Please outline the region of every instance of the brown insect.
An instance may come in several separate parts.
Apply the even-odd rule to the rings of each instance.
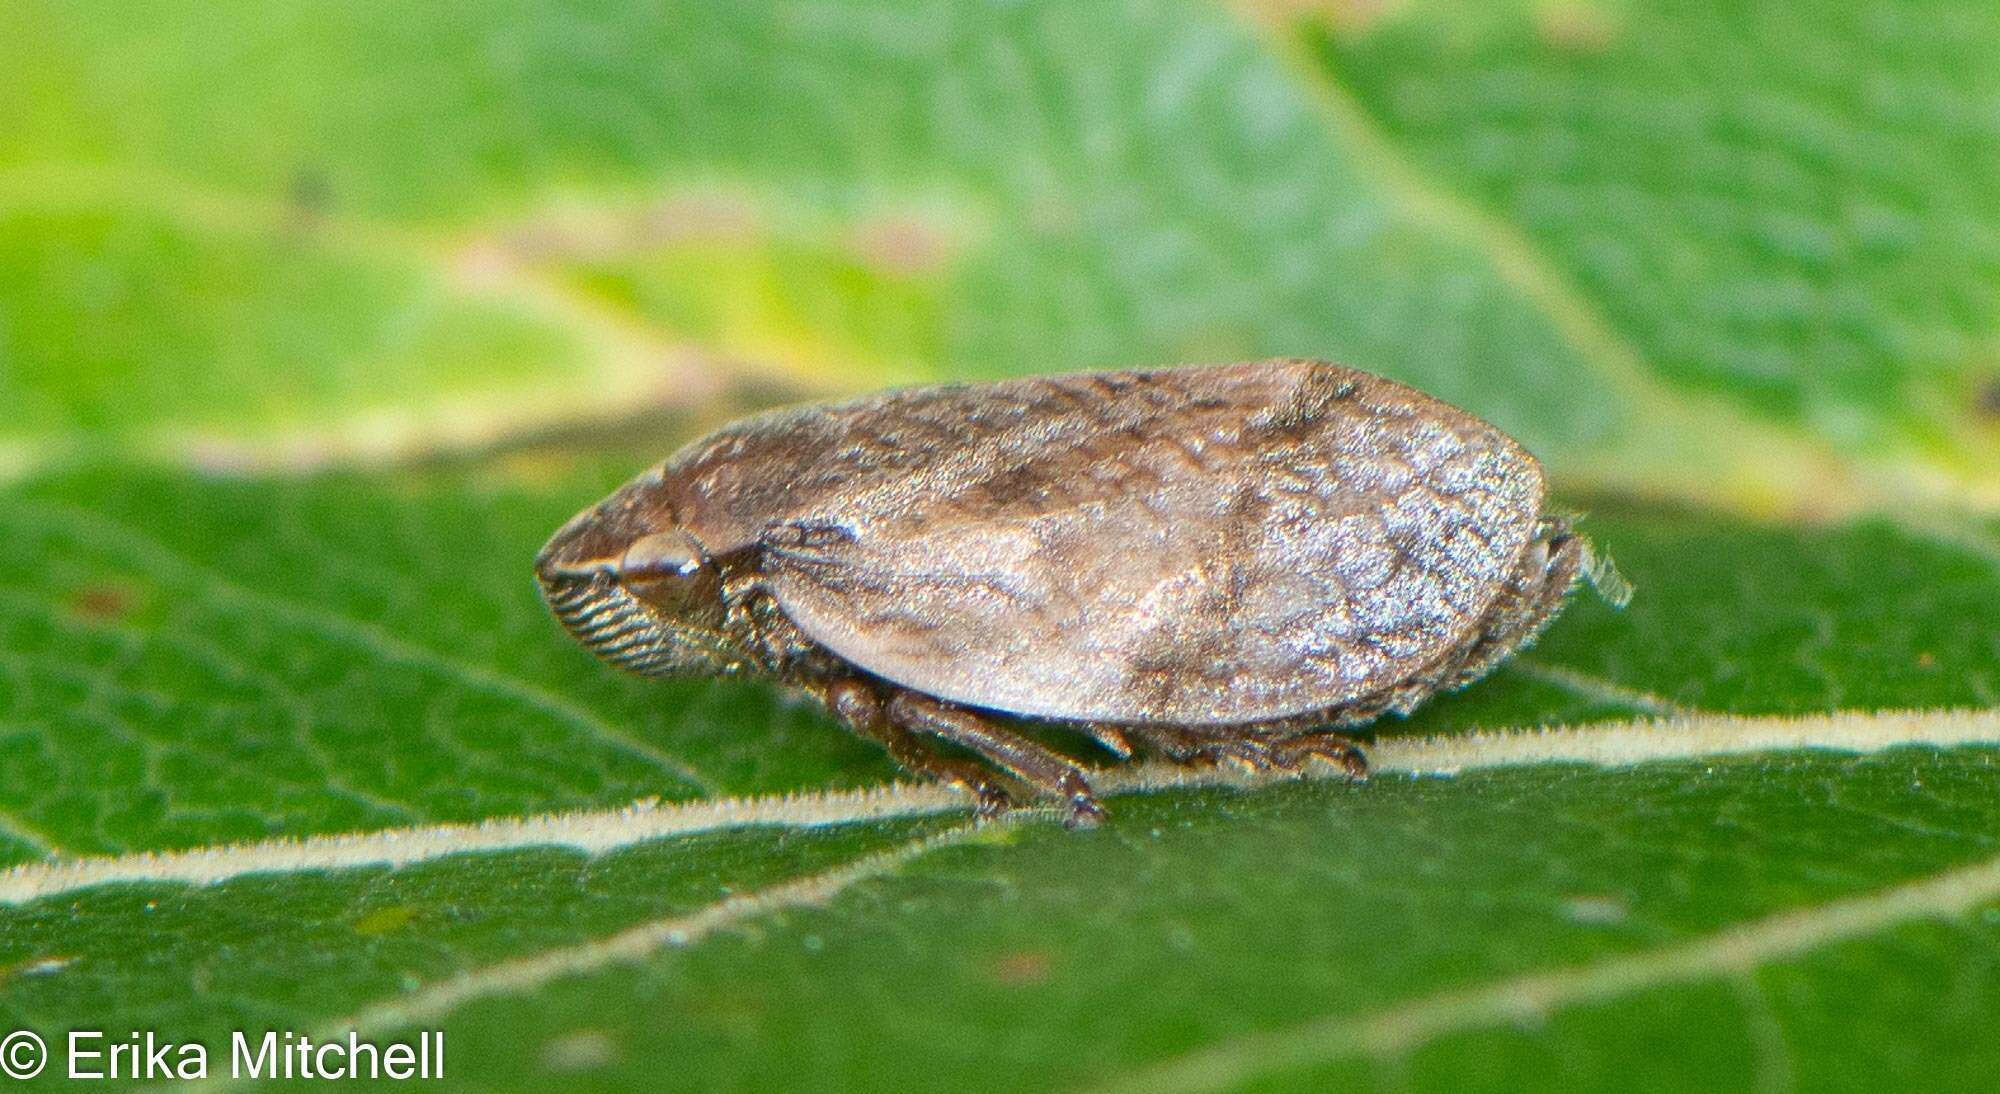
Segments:
[[[543,595],[570,633],[606,661],[638,673],[759,673],[806,689],[909,770],[968,789],[989,814],[1013,805],[1022,789],[1064,801],[1072,825],[1103,817],[1084,768],[1014,729],[1003,715],[1045,720],[1085,733],[1123,759],[1139,744],[1178,762],[1227,762],[1291,772],[1319,759],[1360,780],[1368,770],[1361,750],[1337,732],[1474,681],[1535,636],[1560,605],[1590,553],[1565,519],[1546,514],[1539,462],[1490,424],[1410,388],[1363,372],[1315,361],[1275,360],[1213,367],[1085,374],[921,388],[753,416],[695,442],[561,528],[536,560]],[[970,751],[982,764],[935,750],[940,741]]]

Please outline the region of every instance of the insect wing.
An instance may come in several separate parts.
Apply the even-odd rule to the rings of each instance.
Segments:
[[[1230,369],[1066,377],[1008,385],[1029,419],[1000,432],[970,436],[903,478],[817,499],[812,512],[771,523],[763,534],[766,576],[785,613],[813,639],[860,667],[904,686],[966,704],[1056,719],[1234,725],[1320,710],[1394,686],[1461,643],[1477,626],[1529,538],[1541,508],[1542,479],[1533,459],[1488,424],[1400,385],[1331,365],[1266,361]]]

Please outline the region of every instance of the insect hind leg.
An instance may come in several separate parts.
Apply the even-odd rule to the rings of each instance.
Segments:
[[[1098,801],[1082,767],[1025,737],[1001,727],[979,715],[912,691],[901,691],[887,703],[888,722],[911,732],[926,735],[967,748],[1045,795],[1064,801],[1069,809],[1064,822],[1067,827],[1094,827],[1107,816]]]
[[[1268,724],[1218,729],[1159,725],[1131,727],[1153,750],[1178,764],[1229,764],[1251,774],[1278,773],[1296,775],[1304,773],[1307,763],[1322,762],[1354,781],[1366,781],[1371,770],[1360,746],[1344,735],[1316,726],[1321,720],[1289,719]]]
[[[1270,744],[1270,749],[1287,769],[1302,771],[1308,763],[1316,761],[1333,768],[1351,781],[1364,782],[1370,777],[1370,766],[1365,754],[1356,742],[1341,734],[1329,731],[1313,731],[1280,738]]]
[[[1131,727],[1153,753],[1181,765],[1219,765],[1227,763],[1247,773],[1264,773],[1282,769],[1267,742],[1239,734],[1221,734],[1165,724],[1150,724]]]

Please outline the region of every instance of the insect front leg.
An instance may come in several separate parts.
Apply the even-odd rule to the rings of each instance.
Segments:
[[[1064,824],[1069,827],[1092,827],[1106,818],[1082,767],[1024,737],[995,725],[980,716],[914,692],[904,691],[895,695],[886,706],[889,721],[906,729],[960,745],[1009,772],[1046,795],[1066,801],[1069,811]]]
[[[844,679],[823,683],[813,689],[853,733],[882,745],[899,766],[921,776],[963,789],[975,797],[977,815],[989,818],[1003,814],[1014,804],[1013,797],[992,771],[979,765],[940,755],[907,730],[891,722],[875,689],[862,680]]]

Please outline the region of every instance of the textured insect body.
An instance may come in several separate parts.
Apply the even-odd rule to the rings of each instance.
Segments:
[[[1544,480],[1535,458],[1481,419],[1389,380],[1322,362],[1282,360],[1215,367],[1087,374],[923,388],[751,417],[696,442],[563,527],[536,562],[547,601],[571,633],[605,660],[640,673],[757,672],[806,688],[909,769],[969,788],[991,812],[1028,790],[1065,799],[1075,821],[1101,816],[1083,768],[1009,728],[996,714],[1039,718],[1081,730],[1123,756],[1137,743],[1180,762],[1226,761],[1290,771],[1315,758],[1362,777],[1361,752],[1333,729],[1412,709],[1434,693],[1468,684],[1532,638],[1559,607],[1589,552],[1563,519],[1543,513]],[[939,740],[972,750],[979,765],[933,750]]]

